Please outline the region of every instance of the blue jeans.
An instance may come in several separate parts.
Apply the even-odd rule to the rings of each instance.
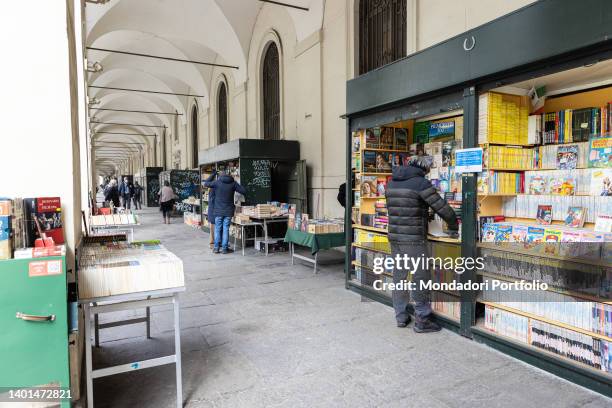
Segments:
[[[229,230],[231,219],[231,217],[225,216],[216,216],[215,219],[214,247],[217,250],[220,246],[220,240],[222,249],[227,249],[229,240]]]

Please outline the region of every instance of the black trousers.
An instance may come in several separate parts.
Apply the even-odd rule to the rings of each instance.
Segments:
[[[415,304],[415,315],[418,321],[429,317],[432,313],[430,298],[430,291],[426,289],[422,290],[420,287],[420,281],[427,281],[431,279],[431,275],[424,260],[419,265],[412,276],[412,281],[416,286],[413,291],[403,290],[392,290],[392,301],[396,316],[397,322],[407,322],[409,319],[408,306],[410,302],[411,293],[412,291],[412,299]],[[391,242],[391,251],[394,258],[398,255],[403,257],[405,253],[410,258],[415,258],[428,257],[427,242],[423,241],[416,241],[412,242]],[[408,270],[394,268],[393,276],[394,284],[407,279]]]

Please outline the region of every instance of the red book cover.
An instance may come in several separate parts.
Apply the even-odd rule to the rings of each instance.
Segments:
[[[63,224],[61,209],[61,199],[58,197],[40,197],[36,198],[28,198],[24,199],[24,203],[26,215],[26,229],[27,241],[26,243],[28,247],[33,247],[37,238],[41,238],[39,231],[48,238],[52,238],[55,244],[59,245],[64,243]]]

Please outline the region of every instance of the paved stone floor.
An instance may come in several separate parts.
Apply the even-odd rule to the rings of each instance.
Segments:
[[[396,329],[391,308],[374,302],[362,301],[360,296],[344,289],[342,265],[328,265],[315,277],[308,265],[292,265],[287,254],[276,254],[266,257],[250,250],[247,255],[213,255],[208,248],[208,234],[184,225],[178,218],[170,225],[162,225],[160,213],[145,209],[136,239],[161,239],[167,248],[183,259],[188,291],[182,295],[181,322],[184,399],[186,407],[429,407],[611,407],[612,401],[446,330],[436,334],[418,335],[410,329]],[[174,366],[165,366],[94,380],[95,407],[173,407],[175,402]],[[100,367],[173,353],[172,312],[166,306],[156,308],[152,314],[152,340],[145,340],[143,324],[107,329],[101,332],[102,347],[94,351],[94,365]],[[124,316],[104,315],[101,322]]]

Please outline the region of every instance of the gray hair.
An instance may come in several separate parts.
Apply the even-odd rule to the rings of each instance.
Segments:
[[[431,156],[412,156],[408,164],[411,166],[420,168],[421,169],[426,172],[429,172],[433,164],[433,157]]]

